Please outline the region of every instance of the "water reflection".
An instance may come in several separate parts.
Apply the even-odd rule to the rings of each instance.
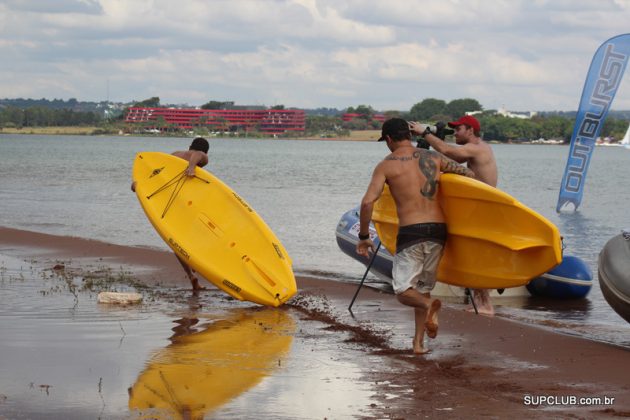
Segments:
[[[558,213],[559,229],[563,238],[564,245],[566,246],[565,255],[572,255],[577,256],[583,259],[592,267],[596,267],[597,263],[596,258],[603,244],[611,234],[611,229],[602,220],[585,216],[579,212],[572,213]]]
[[[241,309],[233,311],[225,318],[200,327],[198,318],[185,318],[178,320],[169,346],[157,352],[129,390],[129,408],[139,416],[156,416],[160,418],[175,418],[196,419],[217,408],[253,387],[281,366],[291,347],[295,323],[291,316],[279,309],[263,308],[255,310]]]
[[[586,298],[580,299],[565,299],[567,300],[542,297],[530,297],[526,302],[522,309],[535,310],[543,313],[553,313],[558,320],[568,320],[583,321],[586,317],[593,307],[592,303]]]

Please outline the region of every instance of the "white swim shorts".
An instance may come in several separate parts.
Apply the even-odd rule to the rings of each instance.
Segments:
[[[421,293],[428,293],[435,287],[437,269],[443,250],[443,245],[432,241],[425,241],[410,246],[396,253],[392,270],[393,278],[392,285],[396,294],[402,293],[410,288],[414,288]]]

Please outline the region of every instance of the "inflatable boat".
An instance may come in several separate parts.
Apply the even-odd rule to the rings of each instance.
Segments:
[[[598,271],[599,284],[603,295],[606,300],[616,313],[630,323],[630,230],[624,230],[622,233],[610,239],[605,245],[599,254]]]
[[[541,296],[559,299],[576,299],[583,298],[591,291],[593,275],[590,269],[586,263],[578,257],[565,255],[561,263],[554,268],[532,280],[526,286],[527,290],[534,296]]]

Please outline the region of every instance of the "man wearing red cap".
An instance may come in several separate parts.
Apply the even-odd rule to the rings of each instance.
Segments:
[[[467,115],[447,124],[454,129],[454,136],[458,147],[448,144],[435,135],[432,126],[410,121],[410,128],[413,133],[422,136],[437,151],[459,163],[465,163],[474,172],[477,179],[493,187],[497,185],[498,174],[496,162],[492,149],[489,145],[480,138],[480,123],[474,116]],[[485,289],[474,289],[474,297],[479,313],[490,316],[494,315],[494,310],[489,296],[489,292]]]

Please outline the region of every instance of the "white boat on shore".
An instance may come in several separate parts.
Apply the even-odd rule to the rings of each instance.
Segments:
[[[620,142],[610,142],[610,139],[608,138],[603,139],[603,141],[600,137],[596,143],[597,146],[619,147],[623,147],[630,150],[630,124],[623,138]]]

